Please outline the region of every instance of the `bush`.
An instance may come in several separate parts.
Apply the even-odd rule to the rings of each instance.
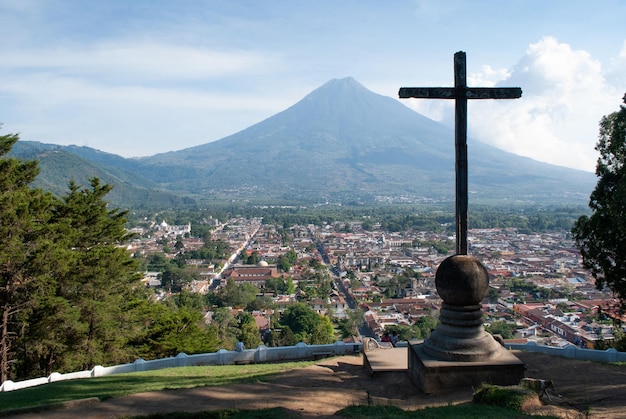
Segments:
[[[524,404],[529,399],[538,399],[537,394],[531,390],[520,386],[499,386],[483,383],[473,395],[473,402],[480,404],[484,404],[509,408],[520,410]]]

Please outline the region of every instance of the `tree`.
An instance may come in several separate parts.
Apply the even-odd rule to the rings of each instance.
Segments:
[[[161,286],[171,292],[178,292],[182,290],[184,286],[200,278],[196,270],[180,268],[173,265],[168,265],[162,273],[161,276]]]
[[[391,333],[396,332],[398,336],[398,341],[408,341],[412,339],[418,339],[422,338],[422,333],[420,327],[414,327],[398,324],[400,325],[394,325],[386,326],[385,329]]]
[[[620,110],[604,117],[600,120],[599,139],[595,148],[601,153],[596,166],[597,184],[590,197],[589,204],[592,214],[588,216],[582,216],[576,221],[572,231],[577,245],[581,252],[584,268],[589,269],[596,282],[596,288],[601,289],[607,287],[615,293],[620,301],[620,310],[626,311],[626,106],[621,104]],[[626,94],[622,100],[626,103]]]
[[[321,316],[308,306],[302,303],[296,303],[287,308],[284,313],[281,324],[288,327],[292,331],[296,337],[297,341],[312,343],[330,343],[334,340],[334,336],[332,324],[327,317]]]
[[[284,272],[288,272],[291,268],[297,261],[297,253],[292,249],[287,252],[283,254],[278,257],[277,265],[280,270]]]
[[[129,350],[137,357],[145,359],[155,359],[175,356],[181,352],[188,354],[212,352],[218,348],[218,326],[205,324],[202,312],[188,306],[177,306],[174,301],[168,300],[164,302],[149,303],[147,300],[143,300],[142,304],[145,311],[140,329],[129,342]]]
[[[215,304],[221,307],[245,307],[256,299],[256,297],[259,292],[258,288],[254,285],[249,283],[245,283],[238,285],[233,279],[229,279],[226,284],[226,286],[220,289],[214,296]]]
[[[151,293],[140,282],[138,260],[132,258],[124,245],[132,236],[126,229],[126,212],[116,208],[111,209],[104,198],[112,188],[95,178],[90,180],[90,186],[83,188],[70,181],[67,196],[56,198],[50,193],[28,187],[37,175],[37,163],[4,157],[19,138],[15,135],[0,136],[0,381],[46,375],[54,371],[64,372],[89,369],[98,364],[104,365],[130,362],[138,356],[149,357],[171,356],[179,352],[210,352],[217,348],[217,328],[206,326],[201,309],[203,298],[183,293],[176,301],[154,302]]]
[[[238,314],[237,318],[239,326],[238,340],[243,342],[245,347],[251,349],[256,348],[262,344],[262,342],[259,329],[253,316],[249,313],[242,313],[244,312]]]
[[[489,333],[493,335],[501,335],[503,339],[512,339],[514,336],[514,327],[506,321],[501,320],[499,321],[495,321],[488,326],[484,329]]]
[[[238,325],[236,320],[230,309],[223,307],[217,308],[213,311],[212,322],[217,326],[217,337],[219,342],[223,347],[234,348],[237,341],[238,329]]]
[[[359,335],[359,328],[364,322],[364,310],[360,308],[355,309],[347,311],[345,319],[339,321],[339,328],[341,332],[341,337],[346,338]]]
[[[50,221],[50,208],[57,201],[49,194],[28,186],[36,177],[38,173],[37,163],[33,161],[24,162],[6,156],[19,137],[13,134],[0,136],[0,318],[0,382],[7,380],[12,374],[11,365],[17,368],[15,348],[15,342],[29,313],[33,311],[35,301],[48,290],[52,281],[52,273],[64,273],[66,269],[62,260],[56,254],[57,250],[54,244],[52,227]]]
[[[67,268],[63,275],[55,275],[54,298],[49,298],[46,305],[39,309],[44,313],[55,313],[58,302],[63,301],[74,319],[71,324],[50,325],[51,330],[56,330],[59,338],[68,343],[64,353],[41,354],[55,357],[64,369],[89,369],[96,365],[129,361],[125,346],[130,337],[126,332],[131,329],[127,326],[135,320],[128,304],[134,301],[134,290],[139,284],[138,264],[122,245],[134,236],[126,231],[126,212],[115,208],[110,210],[104,198],[113,188],[109,185],[102,185],[97,178],[92,178],[90,187],[81,188],[72,181],[69,186],[69,192],[53,210],[51,220],[55,228],[55,246],[61,252]],[[27,335],[31,340],[33,335]]]
[[[427,338],[432,332],[436,327],[438,323],[437,319],[430,316],[420,316],[412,327],[419,329],[422,338]]]
[[[320,316],[320,320],[315,327],[311,332],[309,336],[308,343],[311,344],[327,344],[335,342],[334,328],[330,319],[328,316]]]

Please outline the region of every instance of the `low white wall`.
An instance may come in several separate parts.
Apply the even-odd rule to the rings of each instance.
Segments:
[[[603,351],[599,350],[579,348],[573,345],[569,345],[563,348],[539,345],[534,342],[530,342],[523,344],[509,344],[505,342],[505,348],[516,350],[521,350],[529,352],[534,352],[580,360],[604,363],[626,362],[626,352],[620,352],[615,349],[611,348]]]
[[[321,345],[307,345],[301,342],[294,346],[278,347],[267,347],[262,345],[255,349],[250,349],[240,352],[221,349],[214,353],[191,355],[181,353],[174,357],[147,361],[139,359],[132,363],[107,367],[97,366],[91,370],[64,374],[54,373],[47,377],[33,379],[15,382],[9,380],[0,385],[0,393],[45,384],[51,382],[73,379],[96,377],[115,374],[135,372],[185,366],[221,365],[278,362],[320,358],[325,357],[357,354],[362,351],[362,344],[348,344],[338,341],[333,344]],[[603,363],[626,362],[626,352],[620,352],[612,348],[604,351],[578,348],[572,345],[562,348],[539,345],[533,342],[522,344],[504,344],[508,349],[528,351],[580,360],[599,362]]]
[[[96,377],[124,373],[136,372],[186,366],[221,365],[263,363],[312,359],[334,356],[348,355],[360,353],[362,344],[348,344],[338,341],[333,344],[321,345],[307,345],[301,342],[294,346],[278,347],[267,347],[262,345],[255,349],[244,350],[240,352],[221,349],[214,353],[188,355],[181,353],[174,357],[147,361],[139,359],[132,363],[106,367],[98,366],[89,371],[84,371],[64,374],[54,372],[48,377],[27,380],[16,382],[8,380],[0,385],[0,393],[45,384],[51,382],[73,379]]]

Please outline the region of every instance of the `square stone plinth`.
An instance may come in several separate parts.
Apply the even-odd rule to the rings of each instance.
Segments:
[[[525,365],[519,359],[503,347],[501,354],[494,359],[478,362],[440,361],[425,355],[422,349],[423,344],[409,344],[408,359],[408,370],[410,378],[422,392],[427,394],[440,392],[445,390],[472,386],[476,388],[483,383],[498,385],[517,385],[524,376]]]

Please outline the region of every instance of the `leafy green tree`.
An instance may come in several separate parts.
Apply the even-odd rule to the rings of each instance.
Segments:
[[[17,358],[20,376],[44,375],[54,371],[72,371],[91,368],[95,365],[125,362],[131,361],[131,355],[127,349],[127,343],[131,339],[137,320],[135,309],[139,292],[144,287],[139,286],[138,264],[121,245],[131,237],[125,229],[125,212],[115,209],[109,209],[103,198],[111,190],[109,185],[100,185],[98,179],[92,179],[90,188],[82,189],[72,182],[67,195],[46,209],[49,249],[37,248],[38,239],[29,241],[30,246],[37,249],[39,256],[46,259],[48,266],[48,277],[38,277],[35,290],[29,297],[28,305],[31,309],[31,313],[23,312],[19,338],[21,352]]]
[[[430,316],[420,316],[412,327],[419,329],[422,338],[428,338],[432,332],[436,327],[438,323],[437,319]]]
[[[186,284],[187,285],[193,281],[199,279],[199,275],[197,271],[192,269],[185,269],[169,264],[161,275],[161,286],[170,292],[180,292]]]
[[[270,334],[268,342],[268,346],[272,347],[285,346],[291,346],[296,345],[299,341],[296,336],[291,329],[287,326],[273,328]]]
[[[412,339],[418,339],[422,338],[422,333],[420,327],[414,327],[403,325],[390,325],[385,328],[390,334],[395,331],[397,333],[399,341],[408,341]]]
[[[153,271],[162,272],[170,265],[170,261],[165,256],[163,253],[153,253],[148,255],[145,262],[147,270]]]
[[[258,251],[253,251],[249,257],[248,256],[247,264],[256,265],[260,262],[261,259],[259,254]]]
[[[288,295],[292,295],[295,293],[296,287],[293,281],[293,279],[292,277],[288,277],[285,285],[284,294]]]
[[[297,340],[310,343],[314,342],[319,343],[330,343],[334,340],[334,336],[332,324],[329,319],[319,315],[311,308],[307,305],[302,303],[296,303],[287,308],[284,313],[281,322],[282,326],[287,326],[294,334]]]
[[[307,305],[302,303],[297,303],[290,306],[285,310],[281,323],[291,329],[296,336],[300,336],[302,341],[306,341],[306,335],[312,332],[319,321],[319,315]]]
[[[619,297],[622,311],[626,310],[626,106],[622,104],[619,111],[603,117],[600,122],[599,138],[596,148],[600,154],[596,166],[597,184],[590,197],[589,206],[592,212],[591,216],[582,216],[575,222],[573,233],[577,246],[581,252],[584,267],[590,271],[595,280],[597,289],[609,288]],[[623,99],[626,105],[626,94]]]
[[[406,294],[406,290],[411,284],[411,279],[404,274],[400,275],[396,275],[390,279],[386,282],[381,284],[384,288],[384,293],[386,297],[391,298],[403,298]]]
[[[288,272],[291,268],[297,261],[297,253],[292,249],[287,252],[283,254],[278,257],[277,265],[279,269],[280,269],[284,272]]]
[[[225,307],[221,307],[214,310],[212,319],[217,329],[217,336],[220,346],[226,348],[235,348],[238,338],[238,325],[234,315],[232,314],[231,310]]]
[[[275,305],[273,300],[271,296],[262,295],[256,297],[255,300],[250,303],[246,306],[246,311],[250,312],[258,310],[274,309]]]
[[[259,329],[253,316],[249,313],[242,313],[237,316],[237,320],[239,324],[239,332],[238,336],[239,340],[243,342],[246,348],[256,348],[262,344],[262,342]]]
[[[321,316],[319,321],[309,335],[308,344],[327,344],[335,342],[334,333],[334,328],[330,319],[328,316]]]
[[[238,285],[234,280],[230,279],[227,282],[226,286],[218,291],[215,296],[215,303],[221,307],[246,307],[255,300],[259,291],[257,287],[249,283],[245,283]]]
[[[342,338],[347,338],[353,336],[358,336],[359,332],[358,328],[364,323],[363,315],[365,310],[358,308],[357,309],[348,311],[346,313],[346,317],[338,322],[340,332]]]
[[[192,227],[191,231],[193,236],[198,237],[202,239],[205,245],[209,244],[211,240],[211,232],[212,228],[209,225],[196,223],[192,223]]]
[[[265,283],[265,290],[270,291],[270,290],[274,292],[274,294],[278,294],[282,292],[285,286],[285,283],[283,278],[277,277],[279,278],[268,278]]]
[[[489,326],[484,328],[488,333],[501,335],[503,339],[512,339],[514,336],[514,329],[512,325],[505,321],[495,321]]]
[[[179,252],[185,249],[185,247],[181,237],[179,236],[178,236],[174,245],[174,248]]]

